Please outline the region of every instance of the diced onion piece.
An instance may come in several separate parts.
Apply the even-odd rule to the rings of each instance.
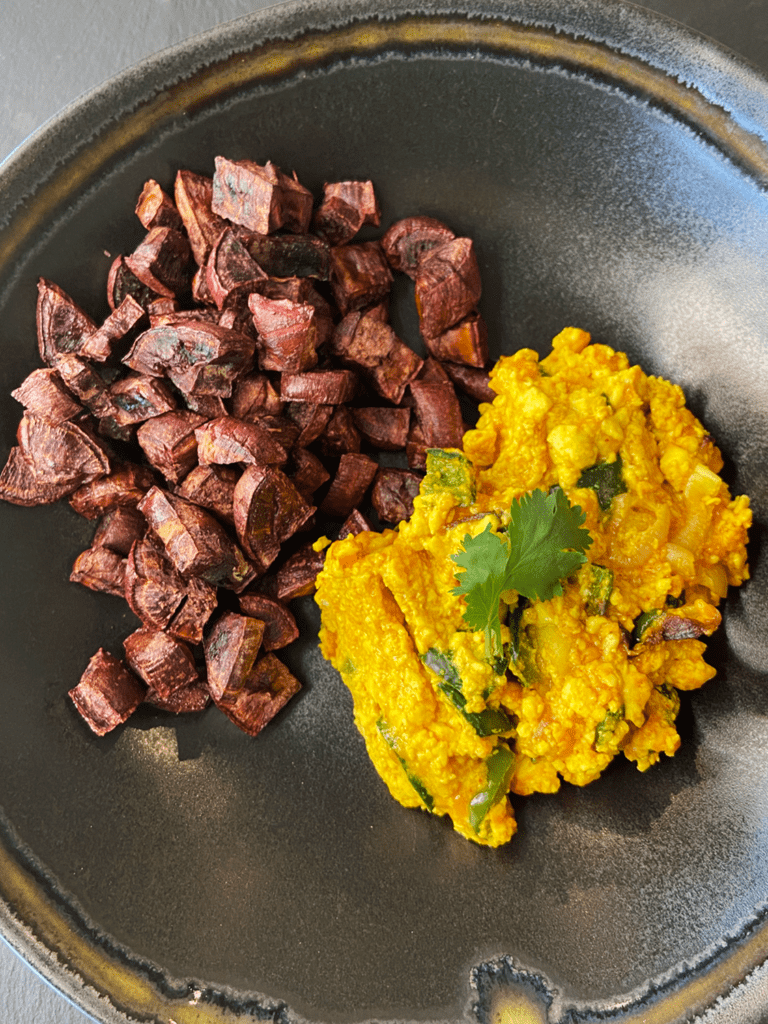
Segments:
[[[714,565],[705,567],[700,571],[699,576],[700,582],[704,584],[717,598],[725,598],[728,588],[727,571],[722,563],[717,563]]]
[[[693,503],[718,496],[723,482],[720,477],[706,466],[699,462],[692,472],[685,486],[684,495],[687,502]]]
[[[693,553],[686,547],[678,543],[670,542],[666,545],[665,554],[666,558],[674,572],[687,579],[693,579],[695,574],[695,559]]]
[[[665,505],[657,505],[637,495],[625,493],[614,496],[612,506],[611,535],[611,559],[614,564],[622,568],[636,568],[647,562],[654,552],[664,546],[668,537],[671,519],[669,507]]]

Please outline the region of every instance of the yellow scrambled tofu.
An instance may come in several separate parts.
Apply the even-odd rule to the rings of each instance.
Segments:
[[[496,400],[481,407],[477,426],[464,436],[463,451],[432,452],[411,520],[383,533],[362,532],[330,546],[316,595],[322,614],[321,647],[353,694],[355,719],[377,771],[399,803],[450,817],[458,833],[490,847],[507,842],[517,829],[508,795],[556,791],[563,781],[582,786],[597,778],[615,755],[622,753],[642,771],[680,746],[675,724],[680,691],[698,688],[715,673],[704,660],[705,640],[720,623],[719,601],[748,576],[746,544],[751,515],[747,496],[732,497],[719,474],[723,460],[710,435],[686,407],[681,388],[632,366],[624,354],[591,342],[588,333],[570,327],[557,336],[546,359],[526,348],[500,360],[490,377]],[[527,600],[508,590],[499,602],[504,658],[488,658],[483,632],[467,627],[465,597],[456,593],[458,564],[450,557],[487,527],[503,537],[513,498],[558,486],[583,512],[592,541],[585,561],[551,600]]]

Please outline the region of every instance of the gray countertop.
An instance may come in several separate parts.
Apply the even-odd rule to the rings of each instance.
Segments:
[[[99,0],[2,0],[0,7],[0,160],[4,159],[25,138],[72,100],[145,57],[225,22],[268,6],[258,0],[134,0],[128,5]],[[653,0],[642,5],[663,14],[713,38],[740,54],[768,75],[768,0]],[[0,1024],[82,1024],[90,1018],[62,999],[0,940]]]

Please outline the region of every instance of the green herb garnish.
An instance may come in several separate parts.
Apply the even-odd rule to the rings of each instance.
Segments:
[[[485,635],[485,655],[488,660],[500,658],[502,651],[499,605],[504,591],[514,591],[530,600],[546,600],[563,593],[561,581],[587,560],[584,552],[592,542],[589,531],[580,528],[586,517],[580,506],[571,506],[561,488],[555,488],[548,494],[539,489],[512,501],[510,521],[504,536],[492,533],[490,523],[476,538],[467,533],[462,542],[463,549],[450,557],[463,571],[456,579],[459,584],[451,593],[466,596],[465,622],[473,630],[483,630]]]

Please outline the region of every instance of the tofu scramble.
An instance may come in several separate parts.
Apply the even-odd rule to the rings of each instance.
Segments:
[[[432,451],[411,519],[381,533],[363,532],[330,545],[316,591],[322,615],[321,648],[353,694],[355,719],[375,768],[399,803],[450,817],[458,833],[482,845],[497,846],[510,840],[517,827],[507,794],[555,793],[563,780],[581,786],[595,780],[619,752],[643,770],[680,747],[675,722],[682,690],[695,690],[715,674],[704,658],[704,640],[722,621],[718,606],[729,588],[748,578],[746,545],[751,513],[747,496],[732,497],[719,473],[724,463],[714,441],[686,406],[681,388],[631,365],[626,355],[592,341],[585,331],[568,327],[554,339],[551,353],[543,360],[530,348],[500,359],[490,377],[495,401],[481,405],[477,426],[464,435],[463,450]],[[591,538],[586,561],[563,584],[560,596],[531,602],[508,590],[499,602],[504,658],[489,659],[482,631],[467,628],[464,597],[456,593],[457,555],[466,539],[487,530],[503,537],[512,501],[537,489],[548,492],[561,487],[571,506],[579,506]]]

